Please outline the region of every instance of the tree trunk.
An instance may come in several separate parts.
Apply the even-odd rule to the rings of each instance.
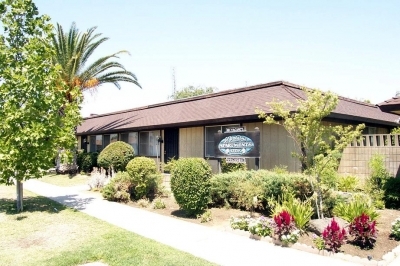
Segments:
[[[17,212],[22,212],[23,210],[23,183],[21,181],[17,180],[16,187],[16,202]]]

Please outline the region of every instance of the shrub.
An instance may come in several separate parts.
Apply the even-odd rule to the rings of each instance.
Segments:
[[[338,190],[345,192],[353,192],[357,189],[359,181],[358,177],[349,175],[345,175],[347,176],[341,176],[338,178],[338,182],[337,186]]]
[[[108,169],[113,168],[116,172],[121,171],[125,171],[126,166],[130,160],[132,160],[134,156],[134,151],[131,145],[121,141],[117,141],[110,144],[103,149],[99,154],[97,162],[99,166]]]
[[[288,167],[285,165],[281,165],[277,166],[275,165],[271,170],[271,171],[276,173],[279,174],[285,174],[289,173],[287,169]]]
[[[263,192],[261,180],[257,178],[253,178],[236,184],[236,185],[233,189],[233,202],[235,202],[237,207],[242,208],[249,211],[253,211],[258,208],[263,209],[262,201],[263,199]]]
[[[400,218],[398,218],[393,222],[392,223],[391,232],[390,236],[396,240],[399,241],[400,239]]]
[[[370,175],[367,179],[366,186],[366,190],[371,197],[374,203],[377,207],[381,207],[383,208],[385,204],[384,200],[385,194],[384,190],[386,182],[390,179],[390,173],[386,169],[384,160],[384,156],[376,154],[372,156],[369,162]]]
[[[241,215],[243,216],[235,217],[231,217],[230,220],[230,225],[232,229],[237,230],[235,229],[246,231],[250,230],[249,229],[249,224],[251,220],[251,219],[249,215]]]
[[[155,198],[157,199],[153,200],[153,209],[165,209],[166,207],[166,206],[163,200],[159,198]]]
[[[172,171],[172,167],[173,168],[176,161],[176,160],[174,157],[170,159],[167,163],[168,164],[164,164],[164,172],[166,172],[170,173]]]
[[[139,199],[147,195],[152,187],[156,187],[154,178],[157,172],[155,161],[153,159],[144,157],[137,157],[127,163],[126,170],[131,178],[131,181],[134,187],[135,191],[135,198]]]
[[[178,204],[188,215],[195,215],[201,213],[207,206],[210,194],[210,178],[212,174],[211,168],[205,160],[201,158],[182,158],[177,160],[171,172],[171,189]]]
[[[376,240],[377,234],[376,225],[376,221],[372,221],[369,216],[363,213],[362,214],[362,215],[357,217],[350,223],[349,228],[349,234],[354,237],[354,242],[362,248],[364,249],[368,249],[373,248],[374,245]]]
[[[304,201],[298,200],[300,199],[295,198],[293,193],[286,193],[282,195],[281,199],[277,201],[271,200],[270,204],[274,205],[273,215],[277,215],[284,210],[288,212],[293,216],[296,227],[301,231],[305,231],[306,228],[314,212],[312,205],[310,200]]]
[[[103,188],[107,181],[107,177],[102,173],[98,171],[93,171],[91,174],[90,179],[88,183],[90,190],[98,190],[102,188]]]
[[[299,237],[299,230],[296,228],[294,218],[288,211],[284,210],[283,211],[273,217],[273,220],[271,224],[272,227],[275,235],[285,244],[292,243],[296,243]]]
[[[204,213],[197,215],[197,218],[201,220],[199,221],[202,223],[204,223],[212,221],[212,214],[210,210],[205,211]]]
[[[228,173],[236,171],[245,170],[247,169],[247,167],[245,163],[226,163],[226,159],[224,157],[221,161],[221,169],[222,173]]]
[[[88,173],[92,171],[94,167],[97,167],[97,161],[98,153],[96,152],[92,153],[88,153],[82,150],[79,150],[77,154],[77,164],[80,170],[86,173]]]
[[[384,198],[385,204],[387,208],[399,209],[400,207],[400,178],[389,178],[386,183],[385,185],[384,192]]]
[[[142,208],[147,208],[150,204],[149,200],[145,198],[141,198],[143,199],[139,199],[137,202],[138,206]]]
[[[130,197],[130,193],[132,186],[131,184],[129,175],[125,172],[118,172],[115,177],[111,179],[111,180],[107,185],[103,187],[102,192],[102,196],[106,199],[112,201],[120,201],[125,202],[129,201]]]
[[[313,241],[313,243],[315,247],[319,250],[324,250],[325,248],[325,242],[323,238],[324,237],[318,236],[315,234],[312,235]]]
[[[375,221],[379,215],[376,211],[373,205],[371,200],[364,194],[356,194],[347,202],[341,202],[336,205],[333,211],[334,214],[350,223],[357,217],[361,216],[363,213],[369,216],[372,221]]]
[[[341,246],[344,244],[347,237],[347,234],[344,228],[340,228],[337,222],[333,219],[332,218],[330,225],[327,226],[324,230],[322,234],[322,237],[325,242],[325,246],[330,250],[333,252],[338,252]]]
[[[270,236],[271,236],[272,232],[271,223],[270,219],[267,218],[263,216],[262,216],[257,219],[251,219],[248,225],[248,229],[251,234],[256,235],[261,237]]]

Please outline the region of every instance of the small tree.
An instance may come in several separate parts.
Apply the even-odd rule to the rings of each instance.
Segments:
[[[213,93],[218,91],[218,89],[214,87],[208,87],[204,88],[200,87],[189,86],[175,92],[174,94],[169,97],[170,98],[174,100],[182,99],[192,97]]]
[[[17,190],[17,211],[23,211],[22,201],[23,193],[22,181],[42,177],[44,171],[52,166],[55,151],[60,148],[73,148],[76,144],[74,128],[80,122],[79,105],[81,99],[79,90],[73,88],[70,93],[74,95],[76,100],[72,102],[68,102],[65,97],[68,90],[60,80],[59,67],[53,64],[52,59],[54,52],[51,42],[53,27],[49,22],[50,18],[46,16],[39,16],[36,6],[29,0],[2,0],[0,4],[0,18],[2,26],[2,34],[0,38],[0,167],[0,182],[11,186],[16,180]]]
[[[260,117],[265,119],[264,123],[269,124],[277,124],[284,127],[299,149],[291,154],[300,160],[302,171],[315,176],[319,187],[321,180],[321,174],[327,165],[336,162],[336,166],[343,150],[353,139],[360,136],[365,126],[364,124],[356,126],[344,126],[340,125],[334,126],[323,123],[323,119],[329,115],[336,107],[339,100],[336,94],[329,92],[324,92],[314,89],[302,88],[306,99],[298,99],[296,105],[287,101],[274,101],[266,104],[270,107],[269,114],[260,109],[256,110]],[[318,217],[323,217],[322,210],[322,194],[320,188],[316,189],[318,195],[317,206]]]

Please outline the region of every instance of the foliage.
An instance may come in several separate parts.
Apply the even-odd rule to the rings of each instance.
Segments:
[[[362,248],[370,249],[374,246],[376,239],[377,236],[376,221],[372,221],[369,216],[362,212],[361,216],[356,217],[350,224],[349,227],[349,234],[354,237],[354,242]]]
[[[276,199],[286,189],[295,192],[295,197],[304,200],[312,196],[314,192],[311,184],[309,178],[301,174],[295,173],[278,174],[274,172],[263,170],[251,171],[240,171],[222,174],[213,175],[211,179],[211,189],[210,196],[212,205],[220,207],[225,206],[230,206],[238,208],[251,208],[268,209],[267,199],[271,198]]]
[[[114,84],[119,90],[121,87],[119,83],[120,81],[132,83],[140,87],[136,77],[132,72],[126,70],[122,64],[112,60],[118,58],[120,54],[130,54],[123,50],[94,60],[91,57],[98,47],[103,43],[109,39],[101,37],[101,33],[95,33],[96,27],[89,28],[86,32],[82,33],[77,29],[74,22],[70,27],[69,32],[65,33],[62,27],[58,23],[56,34],[52,39],[52,43],[55,49],[55,53],[52,58],[53,62],[61,65],[61,78],[68,87],[70,89],[78,87],[80,91],[95,89],[104,84]],[[71,102],[75,101],[76,97],[71,93],[67,93],[67,99]],[[94,63],[87,64],[91,59]]]
[[[154,175],[156,175],[157,171],[156,165],[154,160],[150,158],[144,157],[137,157],[127,163],[126,169],[130,176],[134,187],[135,187],[135,198],[140,198],[145,197],[151,187],[152,183],[154,184]]]
[[[252,219],[249,221],[248,228],[249,232],[254,235],[261,236],[259,237],[271,236],[272,232],[271,223],[270,219],[267,218],[263,216],[260,217],[256,219]]]
[[[218,89],[214,87],[208,87],[204,88],[200,87],[188,86],[189,87],[184,87],[184,88],[178,91],[174,92],[175,93],[168,98],[170,98],[174,100],[182,99],[192,97],[213,93],[218,91]]]
[[[88,183],[90,190],[99,190],[103,188],[107,181],[107,179],[106,175],[100,172],[96,171],[91,173],[90,179]]]
[[[335,207],[333,211],[334,214],[350,223],[357,217],[361,216],[363,213],[369,216],[372,221],[375,221],[379,215],[376,211],[372,203],[372,200],[368,198],[368,196],[364,194],[354,194],[351,199],[347,202],[339,202]]]
[[[263,199],[263,192],[261,180],[260,178],[252,178],[254,179],[249,179],[239,183],[237,183],[233,190],[232,196],[233,196],[232,202],[238,207],[249,211],[253,211],[258,208],[263,209],[262,201]]]
[[[206,208],[209,201],[210,191],[210,180],[212,173],[210,165],[202,158],[182,158],[177,160],[171,172],[171,189],[178,204],[188,215],[195,215],[200,213]]]
[[[122,141],[117,141],[110,144],[103,149],[98,156],[97,162],[99,166],[108,169],[112,168],[116,171],[125,171],[127,165],[129,161],[133,159],[134,155],[134,151],[131,145]]]
[[[400,134],[400,127],[395,127],[397,128],[393,128],[391,131],[391,134]]]
[[[347,234],[344,228],[340,228],[340,227],[333,217],[330,224],[324,230],[322,234],[322,237],[325,242],[325,246],[330,250],[333,252],[338,252],[341,246],[344,244],[347,237]]]
[[[230,220],[230,225],[232,229],[237,230],[235,229],[246,231],[250,230],[249,229],[249,224],[251,220],[251,217],[248,215],[241,215],[243,216],[235,217],[231,217]]]
[[[103,187],[102,191],[102,196],[106,199],[110,201],[115,201],[128,202],[130,199],[130,192],[132,188],[132,187],[129,174],[125,172],[118,172],[115,177],[111,179],[111,180],[107,185]]]
[[[271,171],[276,173],[279,174],[285,174],[289,173],[287,169],[288,167],[285,165],[281,165],[277,166],[275,165],[271,170]]]
[[[323,217],[322,208],[322,196],[319,186],[324,172],[333,170],[330,164],[338,165],[338,161],[344,148],[355,138],[360,136],[365,126],[364,124],[355,127],[351,125],[345,127],[340,125],[334,126],[322,123],[322,120],[334,110],[338,103],[338,96],[330,92],[324,92],[314,89],[303,88],[304,95],[305,100],[299,98],[295,107],[292,102],[284,101],[275,101],[267,103],[270,110],[270,115],[259,109],[256,110],[260,117],[265,119],[264,123],[269,124],[275,124],[283,126],[294,141],[297,147],[299,152],[293,152],[293,156],[299,159],[302,167],[302,171],[317,177],[317,185],[316,190],[318,195],[317,200],[317,211],[318,217]]]
[[[270,205],[273,205],[273,215],[277,215],[284,210],[291,214],[293,216],[296,227],[301,231],[305,231],[312,216],[314,212],[313,208],[310,200],[302,201],[296,198],[292,192],[287,192],[282,194],[281,198],[277,200],[270,199],[269,202]]]
[[[222,173],[227,173],[236,171],[245,170],[247,169],[246,163],[226,163],[226,159],[224,157],[221,161],[221,169]]]
[[[166,207],[165,203],[164,202],[161,198],[157,198],[153,200],[153,209],[165,209]]]
[[[296,243],[298,239],[299,235],[299,231],[296,226],[294,218],[288,211],[284,210],[279,213],[273,217],[273,220],[271,224],[272,227],[275,235],[285,244],[292,243]]]
[[[86,173],[88,173],[92,171],[94,167],[97,167],[97,163],[98,153],[96,152],[92,152],[88,153],[83,150],[77,152],[77,163],[80,170]]]
[[[206,223],[212,221],[212,215],[211,210],[206,210],[204,213],[200,214],[197,215],[197,218],[200,219],[201,224],[202,223]]]
[[[43,174],[43,170],[53,166],[54,152],[60,148],[71,149],[77,144],[73,128],[81,121],[79,112],[80,94],[76,88],[71,88],[71,93],[76,96],[76,101],[69,103],[65,100],[66,87],[60,83],[59,66],[54,65],[51,60],[54,53],[51,43],[51,36],[53,27],[48,16],[40,16],[36,7],[30,0],[2,0],[0,4],[0,18],[2,26],[0,40],[0,170],[0,183],[12,184],[15,178],[18,182],[34,178],[40,178]],[[63,115],[59,114],[61,109]]]
[[[313,241],[313,243],[318,250],[323,250],[327,247],[325,247],[325,242],[323,238],[324,237],[318,236],[315,234],[312,235]]]
[[[359,183],[359,180],[357,176],[347,175],[343,176],[340,176],[338,179],[338,190],[346,192],[352,192],[356,191],[357,188]]]
[[[321,168],[320,173],[319,171],[320,182],[320,186],[323,186],[332,189],[336,190],[337,189],[339,176],[337,171],[339,164],[338,160],[334,159],[325,162],[325,166]],[[312,171],[308,171],[311,172],[312,174]]]
[[[150,201],[146,198],[141,198],[143,199],[139,199],[137,202],[138,206],[142,208],[146,208],[150,205]]]
[[[390,236],[396,240],[399,241],[400,239],[400,218],[398,218],[390,225],[392,225],[391,230],[391,234]]]
[[[378,208],[384,208],[385,204],[384,200],[385,196],[385,190],[384,192],[386,182],[391,178],[390,174],[387,170],[385,166],[385,159],[383,155],[376,154],[372,156],[369,162],[370,175],[367,179],[366,186],[366,192],[372,197],[374,205]]]
[[[166,172],[170,173],[175,164],[176,160],[175,158],[171,158],[165,165],[164,163],[164,172]]]
[[[385,204],[387,208],[399,209],[400,207],[400,178],[390,178],[386,181],[384,189],[384,198]]]

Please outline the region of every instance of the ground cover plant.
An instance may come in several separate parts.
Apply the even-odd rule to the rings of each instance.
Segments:
[[[90,262],[100,261],[109,265],[215,265],[196,257],[140,236],[64,206],[53,201],[26,191],[25,196],[25,211],[17,214],[14,203],[15,186],[0,186],[0,225],[2,229],[0,248],[1,265],[49,265],[60,266],[79,265]]]

